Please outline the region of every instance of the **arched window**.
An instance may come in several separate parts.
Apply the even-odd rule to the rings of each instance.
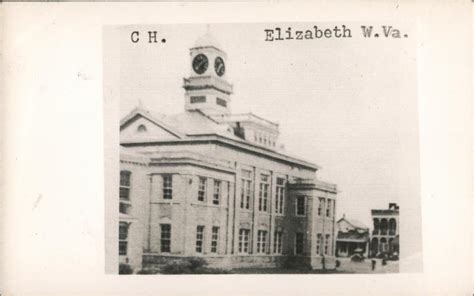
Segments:
[[[388,227],[388,223],[387,219],[382,219],[380,225],[381,233],[382,235],[386,235],[387,233]]]
[[[380,230],[380,224],[379,219],[373,219],[374,227],[373,234],[378,234]]]
[[[386,238],[381,238],[380,243],[380,252],[382,253],[386,251],[387,251],[387,242]]]
[[[371,249],[372,252],[372,256],[376,256],[378,252],[378,240],[377,238],[373,238],[372,240]]]
[[[389,252],[393,252],[394,251],[394,247],[393,243],[394,239],[392,238],[390,238],[388,242],[388,248]]]
[[[395,235],[396,233],[396,220],[393,218],[392,217],[389,221],[389,234],[391,235]]]
[[[146,126],[142,124],[137,127],[137,132],[146,132],[147,130]]]

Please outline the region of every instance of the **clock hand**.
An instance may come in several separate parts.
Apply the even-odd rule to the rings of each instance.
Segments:
[[[202,68],[200,67],[203,66],[205,63],[205,61],[203,60],[199,62],[201,63],[198,64],[198,68]]]

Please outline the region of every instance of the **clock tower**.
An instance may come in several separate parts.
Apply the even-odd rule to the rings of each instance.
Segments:
[[[190,64],[191,72],[189,77],[184,79],[183,87],[185,90],[185,110],[194,110],[198,109],[209,115],[230,114],[230,96],[233,90],[232,86],[226,79],[226,60],[227,56],[213,37],[208,33],[198,39],[194,45],[190,50]]]

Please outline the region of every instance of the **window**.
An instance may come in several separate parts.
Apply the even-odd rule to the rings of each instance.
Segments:
[[[322,236],[319,232],[317,235],[316,248],[316,254],[320,255],[318,254],[320,254],[322,239]]]
[[[121,171],[120,174],[120,190],[119,195],[120,193],[120,199],[125,200],[129,200],[130,198],[130,180],[131,172],[129,171]]]
[[[283,214],[284,199],[285,193],[285,179],[281,178],[277,178],[276,185],[276,189],[275,208],[275,212],[278,214]]]
[[[389,221],[389,235],[395,235],[396,233],[396,220],[393,218],[392,217]]]
[[[267,175],[262,174],[261,177],[260,187],[259,196],[259,201],[258,207],[259,211],[261,211],[266,212],[267,210],[268,197],[269,183],[269,176]]]
[[[241,199],[240,206],[241,208],[250,209],[250,203],[252,191],[252,172],[247,170],[242,170],[242,180]]]
[[[330,235],[328,234],[326,234],[324,244],[324,254],[327,255],[329,254],[329,247]]]
[[[198,253],[202,253],[203,251],[204,232],[204,226],[200,225],[197,226],[196,235],[196,252]]]
[[[303,216],[307,213],[305,213],[306,208],[305,201],[306,201],[305,196],[297,196],[296,209],[296,215],[299,216]]]
[[[377,255],[379,251],[379,247],[378,240],[376,237],[372,239],[371,249],[372,255]]]
[[[214,189],[213,200],[213,204],[218,205],[219,205],[220,201],[221,187],[221,181],[215,180],[214,181]]]
[[[381,219],[380,225],[381,235],[386,235],[387,233],[388,227],[388,223],[387,219]]]
[[[329,217],[331,216],[331,201],[329,198],[327,201],[326,212],[326,216]]]
[[[386,238],[381,238],[380,243],[380,252],[383,253],[386,251],[387,251],[387,242]]]
[[[125,222],[120,222],[119,225],[119,255],[127,255],[128,239],[128,232],[129,224]]]
[[[227,102],[223,99],[219,98],[216,98],[216,104],[221,106],[225,107],[227,106]]]
[[[206,101],[206,97],[204,96],[191,96],[190,100],[191,104],[198,103],[205,103]]]
[[[166,199],[172,199],[172,176],[170,175],[164,175],[163,178],[163,198]]]
[[[169,224],[160,224],[161,232],[161,237],[160,241],[161,247],[161,252],[170,252],[171,238],[171,225]]]
[[[198,201],[203,201],[205,200],[206,192],[206,185],[207,181],[206,178],[202,177],[199,177],[198,197]]]
[[[304,244],[303,246],[304,240],[304,233],[298,232],[296,233],[295,242],[295,254],[301,255],[302,253],[303,255],[303,250]]]
[[[142,124],[137,127],[137,132],[146,132],[147,130],[146,126]]]
[[[266,241],[267,231],[263,230],[259,230],[257,233],[257,253],[261,253],[264,254],[266,250]]]
[[[318,212],[318,216],[321,216],[322,214],[323,208],[324,210],[325,199],[320,197],[319,199]]]
[[[212,228],[211,246],[211,253],[217,253],[218,251],[219,232],[219,227],[215,226],[213,227]]]
[[[239,232],[239,242],[238,249],[239,253],[248,253],[249,251],[249,244],[250,230],[248,229],[240,229]]]
[[[130,214],[131,206],[129,203],[121,202],[120,201],[119,208],[119,212],[123,214]]]
[[[374,226],[373,234],[379,234],[380,228],[380,224],[379,219],[375,218],[374,220],[373,218]]]
[[[274,236],[274,253],[278,254],[282,254],[282,232],[280,231],[275,231]]]

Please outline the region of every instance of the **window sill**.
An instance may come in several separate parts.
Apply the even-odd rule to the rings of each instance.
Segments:
[[[245,209],[239,208],[240,212],[248,213],[252,213],[253,211],[249,209]]]
[[[160,201],[155,201],[151,203],[158,204],[163,204],[176,205],[180,205],[181,203],[182,202],[178,202],[169,200],[170,201],[166,200],[158,200]]]
[[[296,215],[293,217],[298,218],[305,218],[308,216],[306,215]]]
[[[209,207],[218,208],[227,209],[227,207],[222,205],[217,205],[205,203],[197,202],[199,203],[193,202],[189,204],[192,206],[205,207]]]

